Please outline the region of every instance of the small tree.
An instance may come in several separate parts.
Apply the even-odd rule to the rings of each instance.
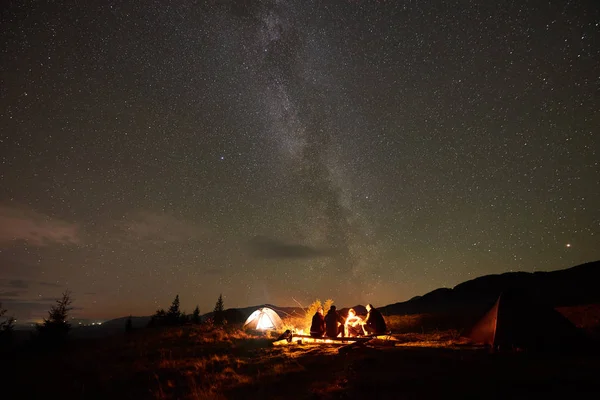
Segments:
[[[164,325],[165,324],[166,314],[167,314],[164,309],[158,309],[152,316],[148,324],[149,327],[160,326]]]
[[[2,303],[0,303],[0,334],[7,334],[11,333],[14,329],[15,318],[12,316],[8,317],[6,315],[8,311],[7,309],[3,308]]]
[[[127,319],[126,321],[125,328],[126,333],[129,333],[133,331],[132,316],[130,315]]]
[[[8,345],[12,342],[15,319],[13,316],[6,316],[8,310],[4,308],[0,302],[0,346]]]
[[[318,298],[307,308],[305,315],[304,324],[304,330],[309,330],[312,323],[312,318],[320,307],[322,307],[325,315],[328,312],[331,306],[335,302],[331,299],[327,299],[323,304]]]
[[[44,319],[43,325],[37,325],[36,327],[41,339],[58,342],[66,340],[71,327],[70,323],[68,321],[68,314],[72,309],[71,305],[73,301],[71,297],[71,292],[68,290],[62,293],[62,298],[56,301],[57,304],[51,307],[48,319]]]
[[[224,305],[222,295],[221,293],[216,303],[213,314],[213,321],[215,325],[221,326],[225,324]]]
[[[177,325],[181,322],[182,318],[182,315],[180,309],[180,302],[179,297],[177,294],[176,296],[168,310],[166,315],[167,323],[170,325]]]
[[[306,310],[304,321],[304,328],[307,332],[309,330],[312,323],[312,318],[319,308],[322,307],[322,303],[321,303],[320,299],[316,299],[313,303],[310,304]]]
[[[199,306],[197,305],[193,312],[192,316],[191,317],[191,322],[194,324],[200,324],[201,322],[201,320]]]

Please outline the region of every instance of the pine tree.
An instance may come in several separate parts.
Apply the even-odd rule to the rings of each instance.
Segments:
[[[213,314],[213,320],[214,324],[219,326],[225,324],[224,307],[224,305],[222,295],[221,293],[216,303]]]
[[[58,303],[50,308],[48,319],[44,319],[43,324],[36,326],[41,339],[57,342],[66,340],[71,327],[70,323],[68,321],[68,314],[72,309],[71,305],[73,301],[71,297],[71,292],[68,290],[62,294],[62,298],[56,301]]]
[[[194,324],[200,324],[201,320],[199,306],[197,305],[193,312],[191,319],[191,322]]]
[[[175,298],[172,303],[172,304],[167,312],[166,319],[167,317],[167,323],[170,325],[175,325],[179,324],[181,320],[180,303],[179,297],[177,294]]]

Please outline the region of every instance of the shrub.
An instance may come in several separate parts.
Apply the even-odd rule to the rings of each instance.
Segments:
[[[335,302],[331,299],[327,299],[324,303],[321,303],[320,299],[316,299],[306,310],[303,326],[298,328],[304,329],[305,331],[309,331],[312,323],[312,318],[319,308],[322,307],[324,311],[324,314],[326,314],[331,306]]]

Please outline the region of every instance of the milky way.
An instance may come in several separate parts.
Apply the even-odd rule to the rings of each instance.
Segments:
[[[530,3],[521,2],[315,1],[252,1],[106,2],[97,0],[81,5],[74,1],[9,3],[2,15],[2,51],[0,211],[0,302],[20,319],[39,320],[63,289],[73,289],[77,315],[98,318],[149,314],[180,295],[184,310],[210,311],[221,292],[228,307],[268,303],[291,305],[332,297],[341,307],[370,302],[382,306],[483,275],[513,271],[557,270],[600,258],[600,131],[600,11],[594,1]]]
[[[311,261],[308,266],[309,278],[315,280],[320,288],[322,282],[330,282],[329,289],[325,283],[324,290],[329,297],[349,291],[361,299],[365,291],[361,286],[368,288],[374,281],[361,276],[368,264],[368,236],[362,232],[368,225],[355,208],[351,197],[352,183],[347,178],[342,156],[350,153],[344,151],[344,135],[359,134],[353,129],[343,132],[337,121],[353,118],[337,108],[342,91],[338,84],[322,67],[336,61],[327,59],[327,33],[323,30],[306,28],[320,14],[296,10],[300,5],[281,2],[260,7],[259,16],[262,25],[258,35],[257,58],[250,57],[250,64],[260,66],[260,80],[265,86],[263,94],[267,117],[267,132],[282,155],[282,172],[290,183],[291,202],[296,204],[298,214],[293,222],[299,232],[287,240],[301,240],[312,246],[327,246],[331,251],[322,253],[324,257]]]

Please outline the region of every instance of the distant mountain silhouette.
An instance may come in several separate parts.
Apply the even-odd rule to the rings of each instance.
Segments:
[[[225,310],[225,319],[230,323],[236,324],[237,323],[244,323],[249,316],[256,310],[260,308],[267,307],[272,309],[282,318],[289,316],[304,316],[304,310],[299,307],[280,307],[270,304],[260,304],[262,305],[240,308],[231,308]],[[213,311],[202,316],[203,320],[212,317]]]
[[[595,261],[558,271],[529,273],[525,272],[513,272],[479,277],[460,284],[452,288],[440,288],[421,296],[416,296],[407,301],[381,307],[375,306],[385,315],[441,314],[454,315],[463,315],[467,317],[480,316],[492,307],[502,292],[517,289],[527,293],[538,302],[555,307],[564,307],[600,303],[600,261]],[[269,307],[278,313],[280,317],[293,316],[303,317],[305,312],[301,307],[280,307],[270,304],[263,304],[250,307],[225,309],[225,319],[232,324],[242,324],[254,310],[264,307]],[[101,326],[75,327],[72,332],[74,337],[96,337],[124,332],[127,316],[104,322]],[[151,316],[132,317],[133,328],[145,327]],[[353,307],[358,315],[366,315],[366,310],[363,305],[357,305]],[[346,315],[349,308],[337,309],[341,315]],[[202,315],[203,320],[211,317],[213,312]]]
[[[437,289],[422,296],[415,297],[407,301],[393,304],[378,309],[385,315],[439,314],[472,313],[478,313],[483,312],[491,307],[503,291],[516,289],[526,292],[537,301],[555,307],[560,307],[596,303],[600,303],[600,261],[594,261],[563,270],[548,272],[513,272],[496,275],[487,275],[459,284],[452,289],[446,288]]]
[[[109,320],[99,325],[89,326],[74,326],[71,332],[71,335],[76,338],[87,338],[100,337],[117,334],[125,332],[126,321],[130,317],[122,317],[110,320]],[[151,318],[150,316],[132,316],[132,327],[135,329],[143,328],[147,326]]]

